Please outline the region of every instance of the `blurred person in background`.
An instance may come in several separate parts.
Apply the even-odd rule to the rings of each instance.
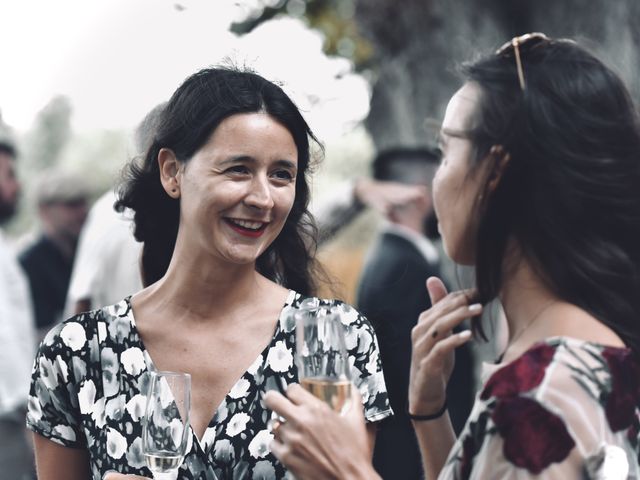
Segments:
[[[40,176],[35,185],[37,205],[41,231],[37,240],[22,251],[19,256],[19,260],[28,278],[34,307],[36,327],[40,338],[55,324],[61,321],[79,236],[87,216],[89,198],[91,193],[89,185],[82,176],[60,170],[50,170]]]
[[[617,74],[576,42],[535,33],[513,38],[500,49],[463,66],[465,82],[449,101],[441,130],[442,161],[434,180],[434,203],[446,252],[456,263],[476,266],[476,289],[449,293],[439,278],[429,278],[427,288],[433,307],[423,313],[412,333],[412,360],[408,406],[420,446],[426,477],[445,479],[640,479],[640,149],[640,118],[627,88]],[[361,478],[377,478],[367,457],[358,409],[340,418],[297,385],[291,385],[286,398],[275,392],[266,393],[266,405],[288,420],[278,428],[272,450],[300,479],[344,476],[343,472],[357,471]],[[455,349],[469,341],[470,332],[452,333],[455,326],[482,313],[483,305],[498,297],[503,306],[509,331],[507,345],[497,362],[483,365],[483,384],[462,434],[456,439],[447,410],[446,388],[453,366]]]
[[[24,419],[27,403],[30,374],[36,340],[31,300],[28,283],[13,251],[6,241],[0,228],[0,477],[20,480],[32,478],[33,468],[33,453],[27,441]],[[16,150],[12,143],[0,137],[0,227],[9,221],[15,215],[20,191],[20,185],[15,171]]]
[[[377,436],[373,459],[374,467],[384,479],[419,479],[423,476],[419,448],[407,410],[411,358],[411,332],[421,313],[432,306],[424,290],[425,280],[432,276],[441,276],[439,251],[433,241],[438,237],[431,191],[432,182],[441,157],[437,151],[427,148],[398,147],[379,152],[372,164],[373,178],[378,181],[418,186],[426,190],[428,194],[389,208],[386,214],[386,221],[366,257],[358,288],[356,306],[373,325],[379,342],[384,374],[394,415],[381,423]],[[456,351],[455,369],[448,387],[449,408],[456,433],[462,429],[471,408],[473,393],[473,368],[470,349],[466,345]]]
[[[88,218],[81,235],[72,273],[66,301],[65,318],[97,307],[114,304],[143,288],[140,267],[140,256],[142,249],[142,244],[136,241],[133,234],[133,212],[128,209],[118,212],[113,208],[117,198],[114,190],[109,190],[102,195],[91,208]],[[142,156],[152,142],[163,109],[167,103],[161,103],[148,112],[134,132],[134,156]]]

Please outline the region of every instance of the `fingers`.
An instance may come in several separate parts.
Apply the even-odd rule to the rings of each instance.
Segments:
[[[453,351],[460,346],[468,342],[471,337],[471,333],[468,329],[464,331],[450,336],[437,342],[429,352],[429,353],[420,360],[420,367],[428,369],[432,371],[438,371],[443,370]]]
[[[473,317],[481,313],[483,308],[481,304],[474,304],[470,305],[462,304],[448,310],[437,315],[433,315],[433,318],[420,323],[414,327],[415,333],[414,340],[424,337],[428,332],[428,337],[436,338],[446,336],[457,326],[463,322],[468,318]]]
[[[266,392],[263,398],[267,408],[275,412],[280,416],[288,420],[295,414],[295,406],[288,398],[276,391],[271,390]]]
[[[468,329],[464,331],[450,336],[437,342],[426,357],[421,361],[424,365],[428,363],[436,367],[441,367],[449,356],[451,352],[471,339],[471,333]]]
[[[433,277],[429,277],[426,282],[427,291],[428,291],[432,305],[434,305],[445,297],[448,293],[446,287],[442,281],[442,280],[435,276]]]
[[[291,402],[296,405],[309,404],[317,404],[326,405],[320,400],[314,396],[298,384],[294,383],[288,385],[286,393]]]
[[[458,311],[464,314],[460,319],[461,321],[468,317],[478,315],[483,307],[479,304],[474,304],[473,308],[469,309],[469,295],[473,292],[469,290],[454,292],[447,295],[419,316],[418,322],[414,330],[422,331],[430,328],[443,317],[455,311]]]

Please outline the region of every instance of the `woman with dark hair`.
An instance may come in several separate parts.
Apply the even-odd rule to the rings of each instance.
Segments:
[[[316,140],[300,113],[281,88],[254,73],[212,67],[192,75],[175,92],[162,113],[155,135],[142,162],[131,162],[128,179],[121,191],[117,206],[135,211],[135,237],[143,243],[142,270],[147,288],[120,303],[71,318],[49,333],[39,350],[33,375],[28,425],[34,432],[38,472],[40,480],[101,478],[117,479],[149,474],[142,453],[141,436],[147,371],[164,370],[191,373],[192,383],[190,419],[192,432],[187,454],[178,473],[179,479],[284,478],[286,470],[268,450],[272,435],[267,426],[269,415],[262,398],[264,392],[298,381],[294,365],[295,343],[291,314],[305,298],[314,294],[317,270],[313,258],[314,225],[307,209],[309,194],[308,178],[312,165],[309,140]],[[355,340],[349,352],[353,376],[363,396],[368,419],[374,423],[390,414],[375,338],[369,323],[349,306],[333,299],[321,301],[342,311]]]
[[[640,478],[640,427],[640,129],[637,112],[623,83],[612,71],[574,41],[550,39],[540,33],[515,38],[496,53],[462,67],[467,81],[450,100],[441,130],[442,161],[434,181],[434,203],[446,251],[456,263],[476,266],[476,289],[448,294],[439,278],[428,278],[427,289],[434,306],[422,314],[412,334],[412,366],[408,407],[421,448],[427,478],[465,479],[508,478]],[[318,470],[339,476],[357,470],[365,478],[375,478],[362,447],[363,427],[355,410],[347,421],[323,412],[324,429],[316,423],[298,424],[308,409],[325,410],[297,386],[290,386],[287,399],[275,393],[267,395],[267,405],[289,420],[278,429],[272,451],[301,478],[321,478],[311,473]],[[452,329],[466,318],[477,317],[486,303],[497,297],[503,305],[509,328],[508,344],[496,364],[485,364],[482,374],[483,386],[463,432],[456,441],[447,413],[445,388],[452,370],[454,349],[468,341],[470,333],[452,334]],[[338,468],[326,458],[347,459]],[[313,448],[331,443],[332,449]],[[477,333],[485,334],[475,319]]]

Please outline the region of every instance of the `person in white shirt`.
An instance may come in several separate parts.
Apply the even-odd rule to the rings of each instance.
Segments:
[[[19,197],[20,187],[15,171],[16,151],[12,144],[0,139],[0,436],[2,440],[0,448],[0,477],[15,479],[29,478],[33,469],[33,456],[25,438],[24,416],[29,391],[30,375],[35,347],[35,335],[33,313],[28,283],[18,263],[14,253],[5,239],[1,227],[5,223],[14,215]]]

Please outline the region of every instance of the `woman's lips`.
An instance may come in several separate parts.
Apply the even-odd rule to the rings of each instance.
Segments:
[[[266,229],[268,223],[264,222],[258,222],[252,221],[240,220],[224,219],[233,230],[242,235],[247,237],[256,238],[262,236]]]

